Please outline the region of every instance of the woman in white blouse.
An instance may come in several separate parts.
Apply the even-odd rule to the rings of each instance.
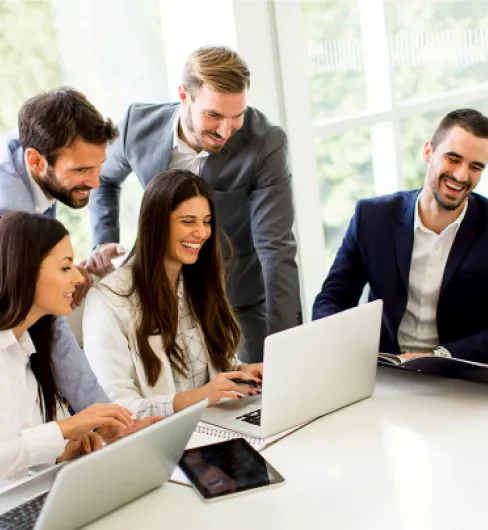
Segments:
[[[84,279],[73,263],[73,253],[67,231],[61,223],[45,216],[16,212],[0,219],[0,486],[27,475],[28,468],[64,461],[101,447],[101,437],[91,430],[101,427],[125,428],[134,424],[130,411],[117,405],[94,405],[67,419],[55,421],[57,405],[61,402],[52,366],[51,355],[54,317],[70,313],[75,287]]]
[[[260,390],[247,384],[237,383],[232,379],[262,381],[262,364],[237,365],[236,353],[240,339],[240,329],[226,297],[218,228],[211,191],[203,179],[186,170],[173,169],[153,178],[146,190],[142,201],[136,242],[134,249],[126,262],[91,289],[86,299],[83,321],[84,349],[92,368],[110,399],[128,408],[138,416],[159,415],[167,416],[207,397],[211,405],[223,398],[239,399],[244,395],[255,395]]]

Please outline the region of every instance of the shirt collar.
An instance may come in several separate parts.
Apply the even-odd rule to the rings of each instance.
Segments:
[[[25,165],[28,176],[31,184],[31,188],[33,193],[34,202],[37,214],[42,214],[48,209],[56,202],[54,199],[49,200],[46,195],[41,188],[32,175],[31,170],[29,166],[26,161]]]
[[[175,149],[175,148],[181,153],[192,154],[201,158],[206,157],[210,154],[207,151],[203,150],[198,153],[180,138],[178,132],[181,114],[180,109],[175,113],[175,117],[172,126],[173,139],[172,148]]]
[[[180,300],[184,298],[184,286],[183,275],[181,272],[178,279],[177,294],[177,296]]]
[[[422,223],[419,212],[419,203],[421,196],[421,192],[417,197],[415,205],[414,226],[414,234],[419,227],[422,231],[431,232],[431,230],[429,229]],[[443,232],[448,229],[455,226],[457,231],[458,230],[466,214],[468,206],[468,200],[466,200],[465,205],[460,215],[449,225],[443,230]]]
[[[12,329],[0,331],[0,349],[6,349],[13,345],[17,343],[21,348],[24,352],[26,356],[30,356],[31,354],[35,353],[36,350],[29,333],[27,331],[23,333],[18,341]]]

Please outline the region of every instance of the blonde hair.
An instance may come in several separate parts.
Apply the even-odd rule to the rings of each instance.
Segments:
[[[233,50],[224,46],[205,46],[194,51],[189,57],[184,67],[182,83],[193,98],[203,84],[207,85],[213,90],[217,92],[228,93],[241,93],[250,88],[250,72],[248,67],[244,60]]]

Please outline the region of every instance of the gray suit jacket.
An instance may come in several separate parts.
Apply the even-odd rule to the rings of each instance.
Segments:
[[[263,114],[254,108],[247,108],[243,127],[230,138],[221,153],[209,155],[200,174],[213,189],[220,224],[232,242],[235,259],[228,284],[228,293],[231,304],[236,308],[256,305],[265,300],[268,326],[268,334],[301,324],[301,309],[297,266],[295,261],[296,244],[292,231],[294,213],[292,201],[291,178],[287,163],[287,138],[281,127],[271,125]],[[120,136],[109,148],[106,161],[102,169],[100,187],[91,194],[90,204],[94,244],[119,241],[119,198],[121,185],[130,172],[134,171],[144,188],[154,176],[168,169],[173,140],[172,125],[180,104],[136,104],[130,106],[120,125]]]
[[[99,384],[75,338],[64,318],[57,318],[56,322],[53,349],[53,361],[57,383],[60,392],[69,402],[74,411],[78,412],[90,405],[96,403],[108,403],[109,399]],[[17,131],[0,136],[0,216],[13,211],[25,211],[33,214],[36,210],[30,180],[27,173],[24,160],[24,153],[19,140]],[[44,215],[55,216],[55,206],[46,211]]]

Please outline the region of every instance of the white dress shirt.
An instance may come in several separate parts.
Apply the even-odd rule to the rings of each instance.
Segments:
[[[209,153],[203,150],[199,154],[195,151],[187,144],[180,139],[178,133],[178,129],[180,118],[180,113],[178,110],[173,125],[173,145],[169,162],[168,169],[183,169],[188,170],[198,175],[200,175],[201,170],[209,154]]]
[[[414,240],[410,268],[407,306],[398,331],[398,341],[401,352],[428,352],[439,346],[439,340],[437,326],[437,309],[442,281],[448,257],[460,225],[465,216],[468,204],[467,200],[463,210],[456,220],[448,226],[439,234],[435,233],[424,226],[419,215],[420,193],[415,206],[414,233]]]
[[[187,368],[186,376],[173,369],[165,352],[161,335],[153,335],[148,338],[149,345],[162,363],[161,373],[154,386],[149,385],[139,352],[137,341],[137,324],[139,320],[140,308],[136,294],[121,297],[118,293],[127,293],[132,283],[132,270],[129,264],[117,269],[98,283],[97,287],[90,290],[86,298],[83,316],[83,339],[85,353],[95,374],[111,401],[126,407],[140,418],[155,415],[168,416],[174,413],[174,397],[177,392],[182,392],[202,386],[218,375],[210,360],[201,328],[190,309],[182,280],[178,286],[178,323],[176,341],[184,355]],[[238,366],[236,358],[233,366]]]
[[[30,355],[36,351],[28,331],[17,340],[12,330],[0,331],[0,487],[10,482],[27,476],[28,468],[41,465],[52,465],[63,452],[66,443],[56,422],[44,423],[39,404],[38,385],[30,365]]]
[[[55,199],[48,199],[46,195],[41,188],[32,175],[30,168],[25,160],[25,165],[26,169],[30,182],[33,195],[34,202],[37,214],[42,214],[52,206],[56,201]]]

